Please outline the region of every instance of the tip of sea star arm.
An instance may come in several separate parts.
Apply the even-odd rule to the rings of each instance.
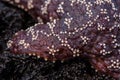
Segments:
[[[11,51],[16,54],[25,54],[34,55],[38,57],[39,59],[40,57],[45,59],[46,60],[54,61],[58,60],[62,60],[69,59],[73,55],[71,50],[70,50],[66,47],[61,45],[60,40],[59,42],[58,38],[55,37],[57,36],[50,35],[51,33],[47,25],[45,24],[36,24],[36,25],[31,27],[26,30],[20,31],[15,34],[12,38],[12,39],[8,41],[7,45],[10,50]]]

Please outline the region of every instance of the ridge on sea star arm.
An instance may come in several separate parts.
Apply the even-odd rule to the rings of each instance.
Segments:
[[[31,27],[23,31],[20,31],[15,34],[12,39],[8,41],[8,46],[13,53],[36,55],[36,56],[44,58],[46,60],[54,61],[59,60],[64,60],[68,59],[72,57],[84,55],[89,56],[91,59],[91,64],[99,71],[104,72],[110,74],[115,77],[119,78],[120,72],[120,20],[120,5],[119,7],[120,1],[118,0],[93,0],[95,1],[87,0],[44,0],[46,1],[38,0],[28,0],[30,1],[25,0],[20,0],[19,4],[24,6],[26,10],[32,16],[37,20],[36,16],[36,12],[40,18],[44,16],[45,15],[41,15],[43,9],[39,6],[43,4],[46,5],[44,9],[46,10],[47,8],[47,16],[45,19],[48,20],[46,23],[41,23],[43,22],[38,23]],[[26,3],[31,3],[34,8],[33,10],[29,10],[27,5],[26,7],[25,2],[26,1]],[[15,5],[19,3],[16,3],[17,0],[16,0],[14,2]],[[32,3],[30,2],[33,1]],[[85,52],[86,54],[83,53]]]

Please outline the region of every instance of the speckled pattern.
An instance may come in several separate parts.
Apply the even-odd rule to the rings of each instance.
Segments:
[[[88,56],[91,58],[91,63],[95,68],[96,70],[110,74],[115,77],[119,78],[120,76],[120,5],[119,7],[120,1],[118,0],[5,0],[12,4],[16,5],[21,8],[28,12],[34,19],[38,20],[38,23],[23,31],[23,30],[20,31],[15,34],[12,39],[8,41],[8,48],[13,52],[17,54],[21,54],[25,53],[31,55],[35,55],[39,58],[41,57],[45,59],[46,60],[50,60],[54,62],[57,60],[59,60],[63,61],[72,57],[79,56],[83,55]],[[83,53],[85,52],[86,54]]]

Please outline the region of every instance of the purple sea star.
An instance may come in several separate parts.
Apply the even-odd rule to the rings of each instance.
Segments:
[[[118,0],[4,0],[23,9],[29,13],[34,19],[38,21],[38,23],[33,26],[32,26],[25,30],[20,31],[15,34],[12,39],[8,41],[8,47],[13,53],[18,54],[23,54],[36,55],[38,58],[41,57],[47,60],[53,61],[60,60],[62,61],[76,56],[80,56],[83,55],[91,58],[90,63],[94,66],[96,70],[106,73],[107,73],[114,77],[119,78],[120,78],[120,1]]]

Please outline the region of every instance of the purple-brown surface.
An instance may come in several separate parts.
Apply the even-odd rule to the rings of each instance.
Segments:
[[[11,40],[8,41],[8,47],[13,53],[18,54],[24,54],[35,55],[39,58],[40,57],[45,59],[46,60],[54,61],[59,60],[63,61],[70,58],[77,56],[85,56],[90,58],[90,62],[96,70],[110,75],[117,78],[120,78],[120,5],[120,1],[118,0],[65,0],[29,0],[31,1],[25,0],[5,0],[7,1],[14,5],[16,5],[21,8],[28,12],[34,19],[38,21],[38,23],[33,26],[32,26],[25,30],[22,30],[16,33]]]

